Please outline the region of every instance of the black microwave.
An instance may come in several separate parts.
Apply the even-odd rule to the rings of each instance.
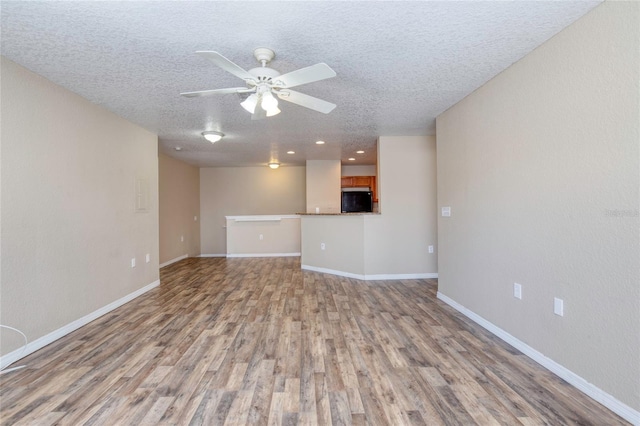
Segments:
[[[373,212],[373,205],[372,192],[368,191],[342,191],[341,206],[341,210],[343,213],[358,212]]]

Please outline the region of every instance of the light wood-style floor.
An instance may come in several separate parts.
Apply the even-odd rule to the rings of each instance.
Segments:
[[[0,376],[1,424],[120,425],[156,424],[231,425],[253,424],[492,425],[566,425],[618,425],[626,422],[436,299],[435,280],[363,281],[300,270],[299,258],[228,259],[216,258],[191,258],[161,269],[161,286],[18,362],[28,368]]]

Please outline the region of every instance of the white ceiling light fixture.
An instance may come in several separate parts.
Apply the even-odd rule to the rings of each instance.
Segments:
[[[254,93],[249,96],[245,101],[241,102],[241,106],[250,113],[253,114],[257,105],[258,100],[258,96]]]
[[[325,144],[325,142],[321,140],[314,142],[319,145]]]
[[[275,162],[272,162],[267,165],[272,169],[276,169],[280,167],[280,164]]]
[[[207,140],[213,144],[219,141],[224,137],[224,133],[219,132],[215,131],[204,131],[206,132],[202,132],[202,136]]]
[[[360,150],[355,153],[359,154],[364,154],[364,151],[362,150]]]
[[[266,112],[267,118],[278,114],[281,112],[278,106],[278,101],[270,91],[265,93],[264,93],[262,97],[261,106]]]
[[[348,161],[355,161],[355,158],[351,157],[352,158],[348,158]]]
[[[249,97],[241,103],[242,107],[252,114],[252,120],[262,119],[274,116],[281,112],[278,106],[278,98],[288,102],[326,114],[330,113],[337,105],[290,89],[294,87],[334,77],[336,73],[326,63],[320,63],[281,75],[278,71],[266,66],[275,56],[275,52],[267,48],[256,48],[253,55],[262,66],[247,71],[229,60],[219,53],[212,51],[200,51],[196,53],[206,58],[224,70],[244,80],[246,87],[242,87],[184,92],[180,94],[187,97],[192,97],[235,93],[239,94],[252,93]]]
[[[295,154],[295,151],[294,151],[290,150],[292,151],[287,151],[287,155],[288,153],[290,155]]]

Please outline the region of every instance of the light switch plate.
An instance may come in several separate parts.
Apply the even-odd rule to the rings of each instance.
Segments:
[[[136,266],[136,258],[132,258],[131,261],[131,268],[135,268]]]
[[[447,207],[442,207],[441,212],[442,217],[450,217],[451,215],[451,207]]]
[[[564,314],[563,300],[558,298],[554,298],[554,314],[561,316],[565,315]]]
[[[521,284],[515,283],[514,284],[514,297],[518,299],[522,299],[522,288]]]
[[[148,263],[150,262],[150,254],[146,254],[145,259],[147,264]]]
[[[434,253],[434,247],[433,245],[429,245],[428,248],[428,253]]]

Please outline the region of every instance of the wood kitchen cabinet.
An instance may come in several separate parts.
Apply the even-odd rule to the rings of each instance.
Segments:
[[[376,190],[376,176],[341,176],[341,188],[356,188],[365,187],[369,188],[372,193],[373,199],[374,202],[378,202]]]

